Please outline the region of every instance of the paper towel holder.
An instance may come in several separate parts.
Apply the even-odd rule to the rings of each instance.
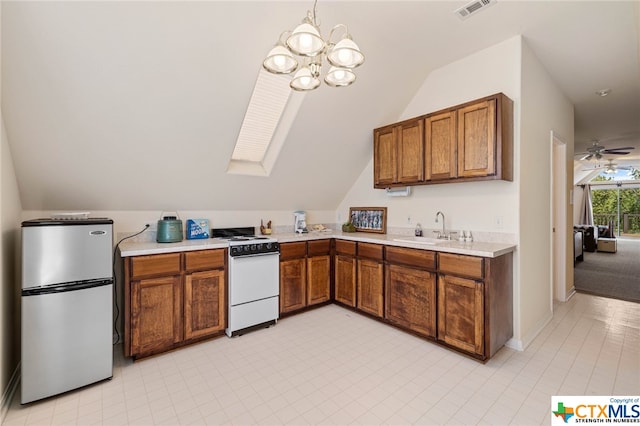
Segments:
[[[411,193],[411,189],[410,185],[409,186],[404,187],[385,188],[385,191],[388,196],[399,197],[405,197],[410,195]]]

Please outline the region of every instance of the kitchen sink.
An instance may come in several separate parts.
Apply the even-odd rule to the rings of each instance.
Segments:
[[[439,239],[426,237],[422,237],[414,236],[416,237],[396,238],[395,237],[394,241],[403,242],[416,243],[428,245],[434,245],[442,243],[449,241],[445,239]]]

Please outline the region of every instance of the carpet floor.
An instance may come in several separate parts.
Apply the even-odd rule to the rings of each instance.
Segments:
[[[640,238],[617,238],[617,253],[595,252],[584,252],[584,261],[577,261],[574,272],[574,284],[576,291],[630,301],[640,302]]]

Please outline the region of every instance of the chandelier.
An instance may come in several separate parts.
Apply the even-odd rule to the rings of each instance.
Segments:
[[[340,24],[333,27],[326,42],[320,35],[320,29],[316,19],[316,8],[317,0],[314,0],[313,13],[309,10],[303,22],[292,31],[286,31],[281,34],[278,41],[268,54],[262,65],[268,71],[275,74],[293,74],[290,84],[291,88],[298,91],[309,91],[317,88],[321,85],[320,76],[325,57],[330,66],[324,77],[325,83],[330,86],[337,87],[347,86],[355,82],[356,76],[353,70],[364,62],[364,56],[352,38],[346,25]],[[343,30],[342,38],[336,43],[331,41],[337,30]]]

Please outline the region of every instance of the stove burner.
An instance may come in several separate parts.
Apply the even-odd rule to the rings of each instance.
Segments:
[[[253,238],[239,237],[233,237],[228,240],[230,241],[249,241]]]

